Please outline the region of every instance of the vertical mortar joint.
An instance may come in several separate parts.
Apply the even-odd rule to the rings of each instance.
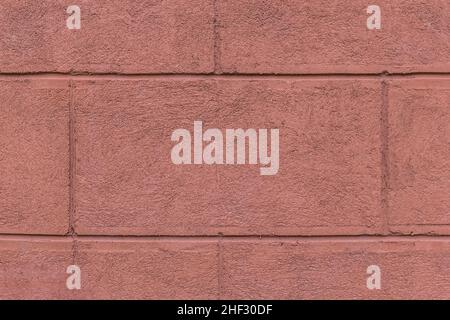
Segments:
[[[216,74],[221,74],[222,72],[220,62],[220,41],[219,26],[218,5],[217,0],[213,0],[213,35],[214,39],[213,44],[213,51],[214,49],[213,55],[214,69],[213,73]]]
[[[389,83],[387,79],[388,75],[383,74],[381,78],[381,94],[382,98],[381,115],[381,130],[380,134],[381,138],[381,205],[383,225],[383,234],[387,235],[390,234],[389,221],[389,201],[390,179],[390,170],[389,147]]]
[[[75,131],[74,108],[74,92],[73,94],[74,87],[74,83],[71,78],[69,81],[69,223],[68,234],[72,239],[72,264],[76,264],[76,260],[78,251],[77,236],[75,225],[75,204],[74,199],[75,189],[74,185],[75,171]]]

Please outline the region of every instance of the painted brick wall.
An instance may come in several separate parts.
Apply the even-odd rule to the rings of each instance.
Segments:
[[[24,298],[75,299],[109,298],[156,299],[285,299],[356,298],[371,299],[450,298],[450,76],[450,3],[446,0],[363,1],[233,0],[68,1],[2,0],[0,10],[0,299]],[[178,128],[190,128],[197,119],[209,128],[278,128],[280,133],[280,168],[276,175],[262,176],[255,165],[176,165],[171,162],[172,132]],[[368,30],[366,8],[373,3],[381,7],[382,29]],[[68,290],[66,283],[68,265],[78,265],[81,271],[81,289]],[[81,8],[81,29],[68,29],[66,7],[76,4]],[[367,288],[367,268],[373,264],[381,269],[381,289]]]

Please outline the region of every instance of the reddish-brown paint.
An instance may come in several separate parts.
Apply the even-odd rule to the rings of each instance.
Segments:
[[[247,0],[55,1],[7,0],[0,2],[0,232],[0,299],[235,299],[349,298],[378,299],[449,298],[450,173],[450,28],[450,7],[446,0],[419,1],[280,1]],[[280,132],[280,171],[275,176],[260,176],[258,166],[176,166],[170,160],[172,130],[192,127],[194,120],[202,120],[205,128],[278,128]],[[382,30],[366,30],[367,5],[376,4],[382,8]],[[82,290],[66,289],[66,268],[75,263],[82,270]],[[66,7],[75,4],[81,6],[81,30],[66,29]],[[382,273],[382,290],[366,289],[367,266],[379,265]]]
[[[43,80],[0,80],[0,213],[0,233],[53,234],[63,235],[68,231],[69,182],[69,92],[68,81],[64,80],[53,81]]]

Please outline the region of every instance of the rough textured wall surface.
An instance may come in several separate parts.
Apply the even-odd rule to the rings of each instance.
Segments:
[[[4,0],[0,2],[0,198],[0,299],[415,299],[450,299],[450,57],[450,4],[447,0],[413,1],[236,0],[65,1]],[[279,168],[275,175],[260,175],[260,163],[176,165],[171,157],[173,132],[181,127],[193,133],[194,121],[202,121],[204,130],[214,128],[225,134],[227,129],[279,129]],[[367,6],[374,4],[381,9],[381,28],[369,28]],[[71,4],[80,7],[80,28],[68,27],[74,13],[65,11]],[[67,279],[80,274],[80,289],[69,286]],[[67,272],[69,266],[78,266],[80,273]],[[380,272],[368,272],[369,266],[377,266]],[[369,286],[375,276],[380,286]]]

